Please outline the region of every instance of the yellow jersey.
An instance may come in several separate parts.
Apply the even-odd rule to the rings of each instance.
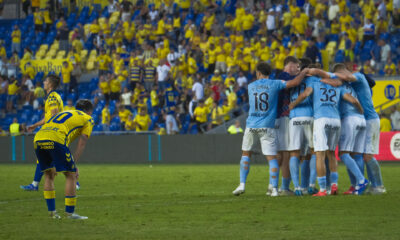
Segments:
[[[102,111],[102,124],[109,124],[110,122],[110,116],[111,118],[110,112],[108,107],[104,107]]]
[[[101,81],[99,84],[99,88],[100,88],[103,94],[109,94],[110,92],[111,91],[109,82],[105,81]]]
[[[97,57],[97,61],[99,65],[99,69],[102,70],[107,70],[105,71],[109,70],[109,65],[111,62],[112,61],[110,57],[109,56],[104,54],[105,55],[101,55]]]
[[[53,109],[58,109],[58,112],[62,112],[63,110],[63,102],[60,96],[57,92],[53,90],[48,95],[45,102],[45,122],[47,122],[52,116],[51,112],[52,112]]]
[[[8,95],[16,95],[18,90],[19,90],[19,88],[17,80],[14,81],[10,84],[8,86]]]
[[[119,112],[118,114],[120,118],[120,120],[122,123],[126,123],[129,119],[129,118],[132,114],[128,109],[124,109],[124,110]]]
[[[75,110],[75,107],[73,106],[67,106],[69,105],[63,107],[65,108],[62,110],[66,111],[71,110]]]
[[[35,136],[34,142],[45,140],[49,140],[54,141],[67,146],[79,136],[83,134],[90,137],[93,128],[94,122],[92,117],[82,111],[78,110],[71,110],[59,113],[55,115],[46,122]]]
[[[223,116],[224,116],[224,112],[222,108],[220,107],[216,107],[218,108],[215,108],[211,110],[211,114],[212,124],[217,125],[218,125],[222,124]]]
[[[206,106],[204,106],[202,107],[199,106],[195,108],[194,114],[196,117],[196,121],[203,123],[207,122],[207,115],[209,112],[209,108]]]
[[[12,33],[11,38],[12,36],[12,42],[15,43],[20,43],[21,41],[21,31],[19,30],[14,30]]]
[[[68,67],[65,68],[63,65],[61,72],[62,74],[62,81],[65,85],[65,83],[70,83],[71,75],[72,70],[73,72],[73,68],[71,64],[69,63],[68,62]]]
[[[151,120],[148,114],[142,116],[139,114],[134,118],[133,122],[135,123],[136,127],[136,131],[139,132],[143,131],[147,131],[150,125],[151,121]]]

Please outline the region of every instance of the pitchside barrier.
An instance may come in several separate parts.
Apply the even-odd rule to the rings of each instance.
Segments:
[[[239,163],[241,154],[242,134],[233,135],[223,134],[197,135],[185,135],[163,136],[147,134],[148,135],[102,135],[92,136],[88,142],[85,150],[79,162],[84,163],[126,163],[149,164],[165,163],[194,164],[212,164]],[[27,136],[22,135],[14,137],[0,137],[0,163],[35,163],[36,159],[34,154],[33,143],[33,135]],[[400,132],[389,132],[380,134],[380,154],[375,157],[380,161],[400,161]],[[252,163],[266,163],[265,159],[260,152],[260,147],[258,146],[251,159]],[[72,153],[76,146],[76,142],[71,145]]]

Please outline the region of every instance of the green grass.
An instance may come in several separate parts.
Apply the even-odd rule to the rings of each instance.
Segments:
[[[330,196],[325,198],[299,197],[283,197],[271,198],[266,195],[268,166],[260,165],[252,165],[245,194],[239,197],[232,196],[231,192],[238,184],[238,165],[156,165],[151,168],[144,165],[80,165],[80,181],[82,188],[78,193],[77,213],[88,216],[87,221],[76,221],[65,219],[57,220],[49,219],[42,191],[42,184],[39,192],[23,192],[18,185],[30,183],[35,166],[29,165],[0,165],[0,239],[275,239],[399,239],[400,232],[400,195],[399,188],[400,164],[383,164],[382,168],[387,194],[378,196]],[[64,177],[59,175],[56,180],[57,210],[62,213],[64,206],[63,190],[64,186]],[[339,167],[339,189],[344,192],[349,183],[344,167]]]

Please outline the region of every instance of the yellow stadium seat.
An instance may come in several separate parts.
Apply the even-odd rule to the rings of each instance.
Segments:
[[[94,61],[88,61],[86,67],[87,70],[89,71],[94,70]]]
[[[50,50],[58,50],[59,48],[59,42],[58,41],[54,41],[54,42],[50,48]]]
[[[57,59],[61,59],[65,57],[66,53],[66,51],[62,50],[60,50],[57,54]]]
[[[48,49],[48,45],[46,44],[42,44],[39,49],[40,52],[42,50],[47,51]]]

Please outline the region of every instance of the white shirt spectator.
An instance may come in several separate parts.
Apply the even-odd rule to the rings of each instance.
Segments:
[[[110,14],[114,12],[118,11],[117,4],[114,0],[112,4],[109,3],[108,7],[108,11]]]
[[[189,113],[192,118],[194,117],[194,109],[196,108],[197,104],[197,100],[193,99],[189,102],[189,104],[188,109],[189,107]]]
[[[161,65],[157,66],[158,82],[163,82],[167,80],[168,74],[170,70],[170,67],[165,64],[161,66],[159,66]]]
[[[176,120],[172,114],[168,114],[166,117],[166,121],[165,126],[166,124],[166,130],[168,135],[179,132],[179,128],[178,128]]]
[[[338,4],[336,2],[335,5],[331,5],[328,10],[328,17],[330,21],[331,21],[336,18],[338,13],[339,13],[340,9]]]
[[[27,88],[28,90],[33,92],[34,90],[34,86],[31,80],[29,79],[27,79],[24,84]]]
[[[198,82],[195,82],[193,85],[192,90],[195,94],[196,95],[196,99],[199,100],[203,99],[204,95],[204,88],[202,84]]]
[[[386,62],[389,56],[391,49],[389,44],[386,44],[382,47],[381,52],[381,61],[382,61]]]
[[[391,114],[390,117],[393,129],[394,130],[399,131],[400,129],[400,112],[396,110],[396,111]]]
[[[132,94],[131,92],[127,92],[122,94],[121,93],[122,105],[127,106],[129,106],[131,103],[131,98]]]
[[[248,81],[246,77],[245,76],[241,76],[243,77],[239,77],[237,80],[237,84],[238,82],[239,87],[243,87],[243,86],[247,85]]]
[[[378,11],[379,15],[378,14],[378,19],[386,19],[386,5],[384,1],[382,0],[378,7]]]
[[[158,14],[158,11],[157,10],[153,10],[149,12],[149,14],[151,21],[155,21],[156,18]]]
[[[269,30],[275,30],[276,26],[275,25],[275,12],[273,8],[272,7],[269,11],[266,22],[267,28]]]

